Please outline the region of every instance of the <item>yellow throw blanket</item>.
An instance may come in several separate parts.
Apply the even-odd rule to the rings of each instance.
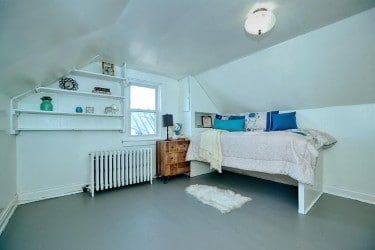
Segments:
[[[221,147],[221,141],[220,137],[221,133],[226,132],[228,132],[223,130],[210,129],[201,133],[201,138],[199,152],[199,156],[205,160],[210,163],[210,168],[212,169],[216,169],[220,174],[222,171],[222,163],[223,159]]]

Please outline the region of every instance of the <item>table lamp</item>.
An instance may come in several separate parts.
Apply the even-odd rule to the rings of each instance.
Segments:
[[[169,126],[173,126],[173,115],[171,114],[166,114],[162,116],[163,120],[163,127],[167,127],[167,140],[166,138],[167,142],[169,139],[169,133],[168,135],[169,128],[168,128]]]

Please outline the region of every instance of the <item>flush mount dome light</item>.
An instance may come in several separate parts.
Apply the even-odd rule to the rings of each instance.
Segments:
[[[265,33],[271,30],[275,24],[276,22],[276,18],[274,14],[270,11],[264,8],[259,8],[249,14],[245,22],[244,26],[246,31],[251,34],[256,35],[260,35]]]

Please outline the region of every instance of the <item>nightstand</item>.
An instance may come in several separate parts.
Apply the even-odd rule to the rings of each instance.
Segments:
[[[177,175],[184,174],[190,172],[190,162],[187,162],[185,159],[187,151],[190,141],[188,140],[175,140],[167,141],[157,141],[156,145],[157,153],[157,176],[165,178],[164,179],[165,184],[168,181],[169,177]]]

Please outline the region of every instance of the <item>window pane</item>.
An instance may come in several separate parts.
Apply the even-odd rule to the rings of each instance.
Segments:
[[[143,87],[135,86],[131,86],[130,89],[130,108],[133,109],[138,109],[155,110],[155,101],[156,89],[154,88]]]
[[[156,133],[156,115],[155,113],[147,112],[131,112],[131,135],[155,135]]]

